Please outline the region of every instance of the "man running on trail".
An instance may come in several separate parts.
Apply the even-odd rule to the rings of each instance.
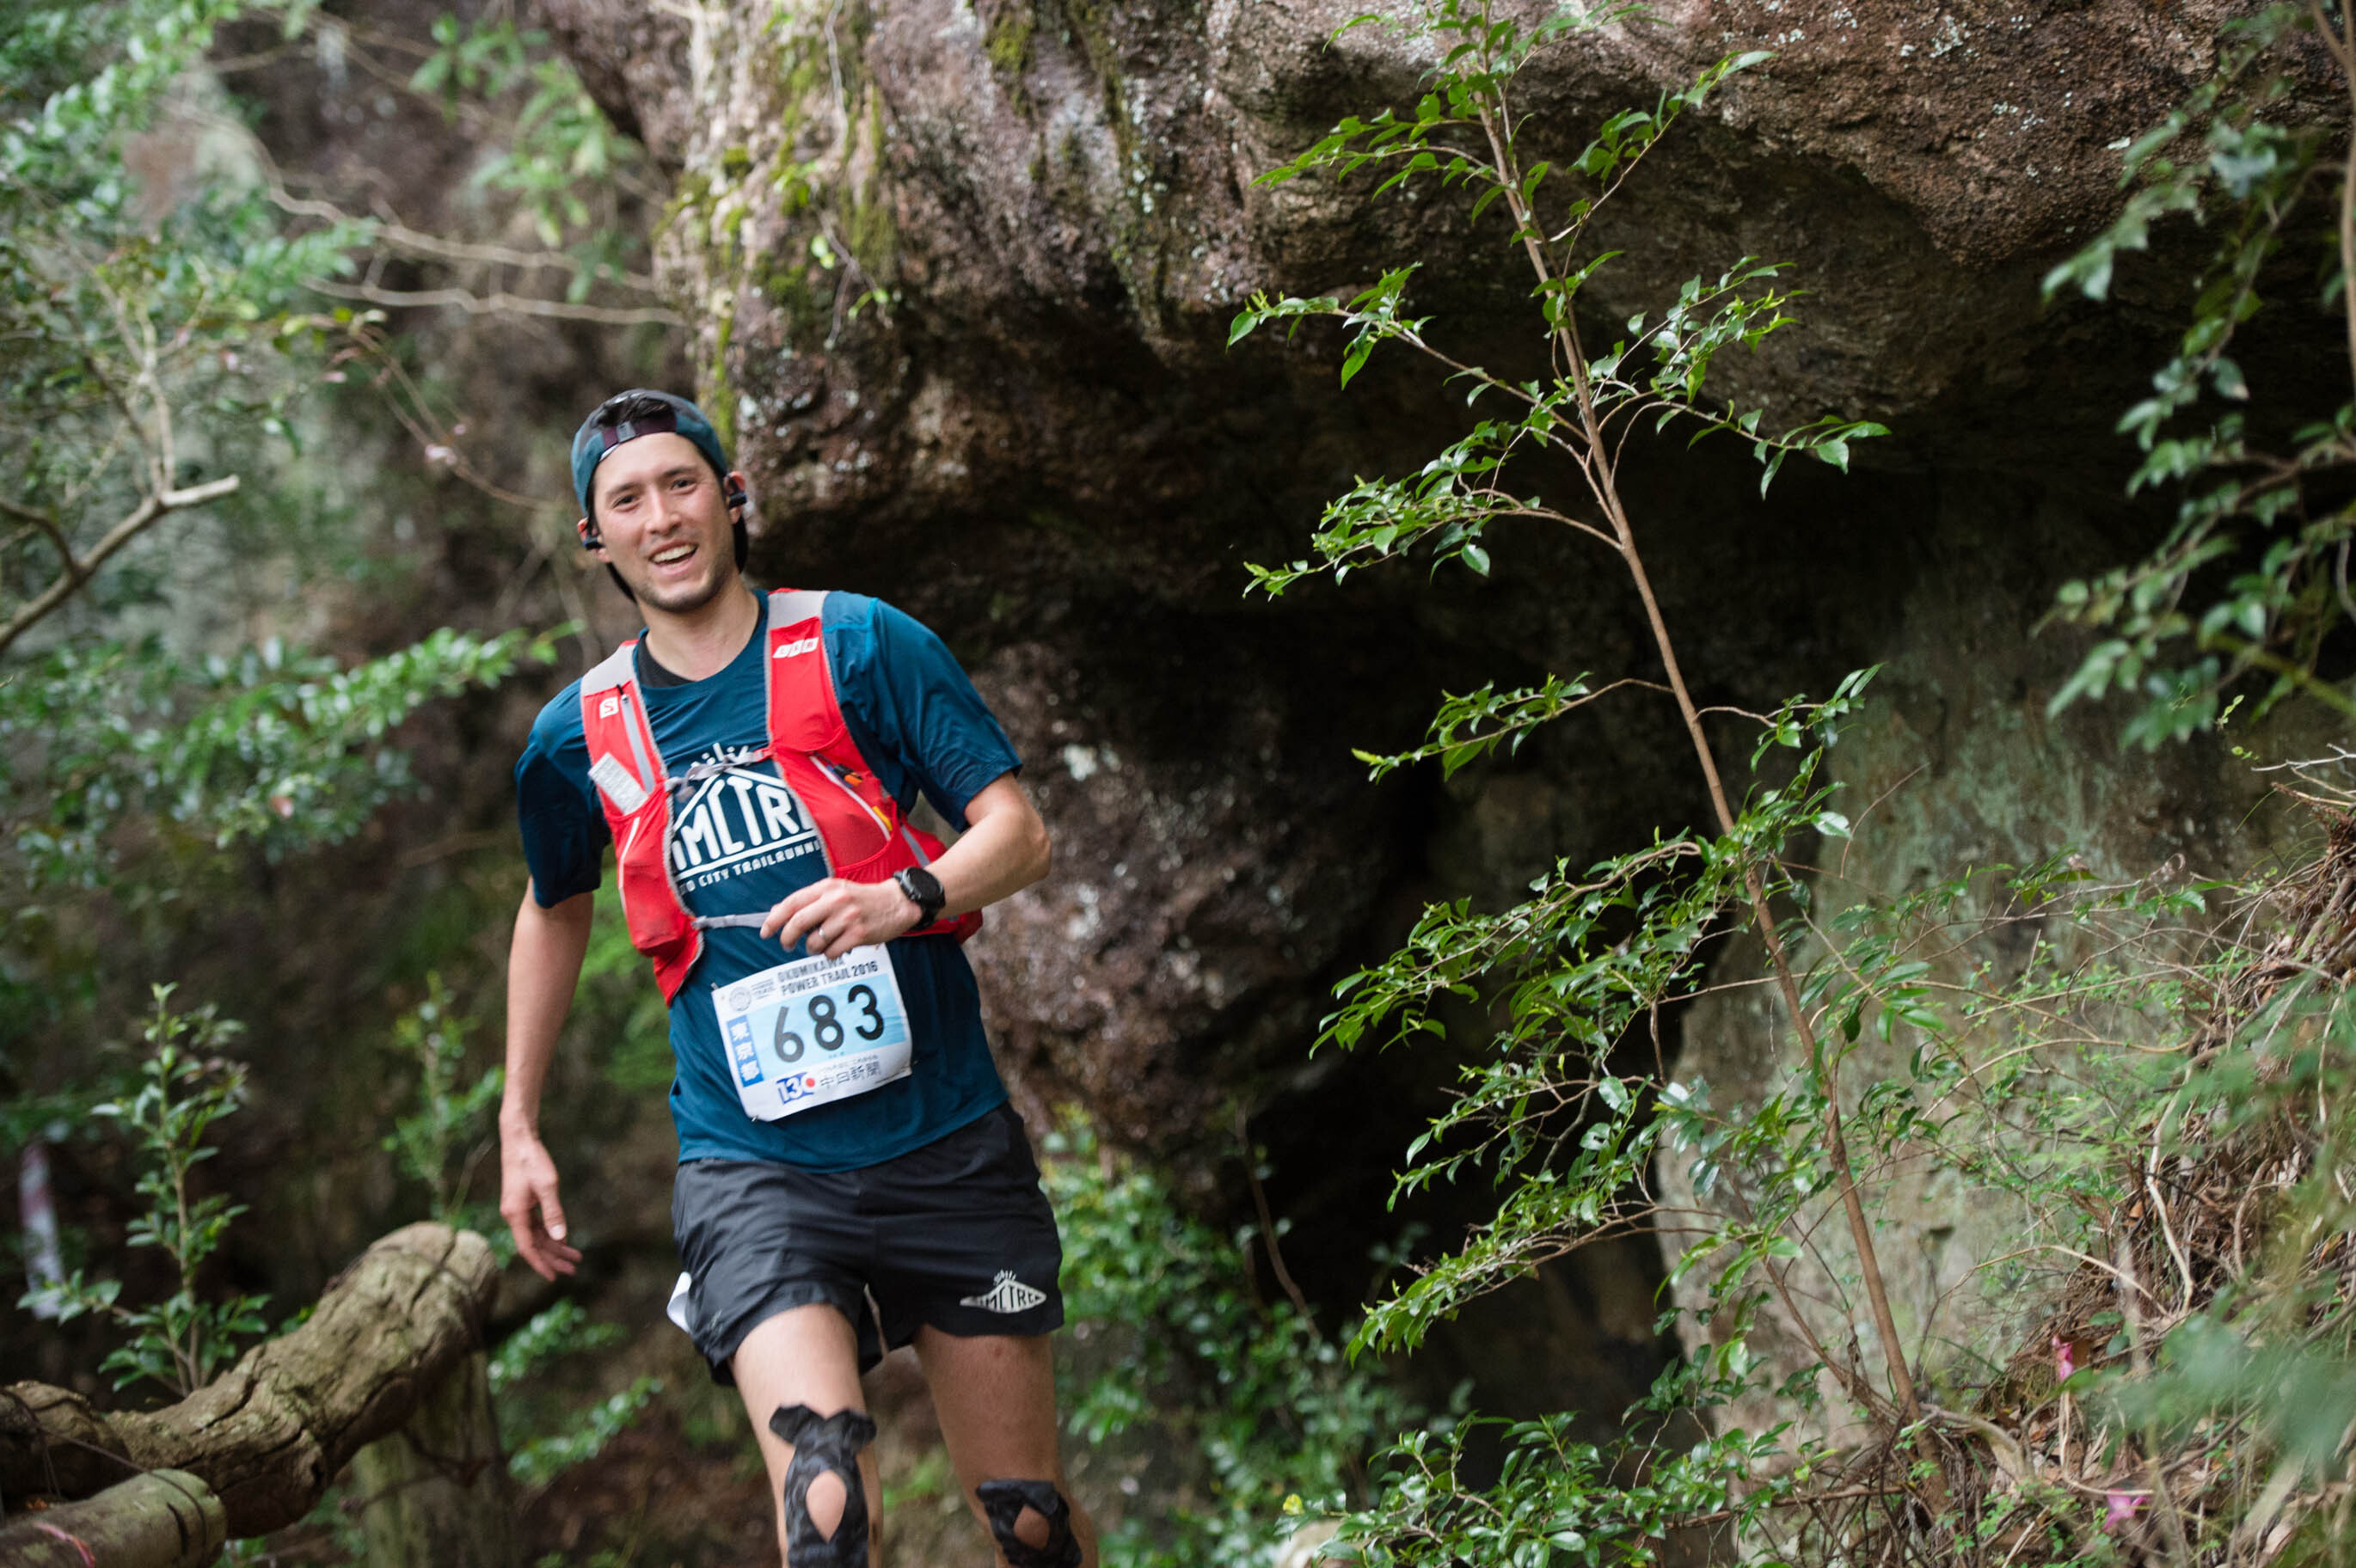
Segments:
[[[516,771],[530,884],[516,918],[509,972],[501,1206],[525,1262],[546,1279],[574,1270],[553,1164],[537,1131],[541,1092],[590,935],[594,891],[610,842],[628,929],[669,1001],[679,1155],[672,1218],[685,1271],[671,1307],[720,1381],[737,1386],[760,1439],[788,1568],[865,1568],[873,1562],[880,1493],[859,1377],[892,1346],[916,1345],[959,1485],[1006,1568],[1095,1568],[1093,1528],[1063,1491],[1047,1335],[1062,1323],[1058,1238],[1026,1137],[991,1061],[962,941],[981,910],[1044,876],[1051,858],[1044,827],[1015,780],[1019,758],[940,640],[898,610],[854,593],[754,592],[743,582],[745,495],[707,419],[683,399],[637,390],[608,400],[582,425],[571,450],[581,539],[643,611],[647,630],[545,707]],[[919,792],[962,834],[946,850],[905,820]]]

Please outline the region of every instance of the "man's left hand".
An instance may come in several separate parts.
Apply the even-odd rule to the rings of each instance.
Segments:
[[[914,928],[921,911],[893,881],[861,883],[829,878],[794,892],[773,907],[759,930],[764,938],[774,936],[788,950],[800,942],[811,956],[836,957],[857,946],[888,941]]]

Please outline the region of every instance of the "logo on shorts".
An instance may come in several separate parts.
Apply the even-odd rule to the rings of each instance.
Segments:
[[[1020,1313],[1037,1307],[1046,1300],[1045,1293],[1018,1280],[1012,1270],[999,1272],[992,1288],[981,1295],[961,1298],[958,1305],[1004,1314]]]

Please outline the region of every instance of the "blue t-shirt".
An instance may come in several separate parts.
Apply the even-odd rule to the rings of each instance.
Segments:
[[[677,1065],[670,1098],[681,1158],[765,1160],[824,1171],[857,1168],[893,1158],[968,1124],[1007,1099],[984,1039],[974,977],[956,939],[944,935],[902,938],[888,944],[912,1035],[909,1076],[774,1122],[755,1121],[743,1109],[719,1032],[712,987],[805,955],[746,927],[708,929],[702,955],[669,1007],[670,1036]],[[1020,766],[1010,741],[944,644],[914,618],[866,595],[830,592],[820,624],[842,714],[853,740],[904,810],[919,792],[960,831],[966,805],[986,785]],[[814,833],[796,843],[744,818],[784,782],[772,762],[737,766],[675,796],[670,830],[680,888],[691,912],[701,916],[760,912],[828,873]],[[519,825],[536,900],[545,908],[596,888],[610,832],[594,790],[576,681],[542,709],[516,771]],[[720,752],[766,744],[765,636],[758,630],[730,665],[704,680],[651,685],[639,645],[639,690],[667,770],[675,774]]]

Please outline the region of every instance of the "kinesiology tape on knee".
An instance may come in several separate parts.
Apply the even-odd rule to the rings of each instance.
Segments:
[[[869,1568],[869,1520],[864,1492],[856,1456],[873,1440],[878,1430],[871,1418],[857,1410],[845,1410],[822,1418],[804,1405],[780,1406],[769,1420],[770,1429],[795,1449],[782,1488],[787,1538],[787,1555],[793,1568]],[[821,1533],[807,1504],[809,1488],[820,1476],[830,1473],[839,1477],[844,1495],[841,1518],[830,1535]]]
[[[1026,1479],[1000,1479],[982,1482],[975,1488],[991,1531],[1007,1563],[1014,1568],[1076,1568],[1082,1562],[1082,1551],[1071,1530],[1069,1504],[1050,1481]],[[1017,1532],[1017,1524],[1025,1509],[1037,1513],[1048,1528],[1044,1543],[1034,1547]]]

